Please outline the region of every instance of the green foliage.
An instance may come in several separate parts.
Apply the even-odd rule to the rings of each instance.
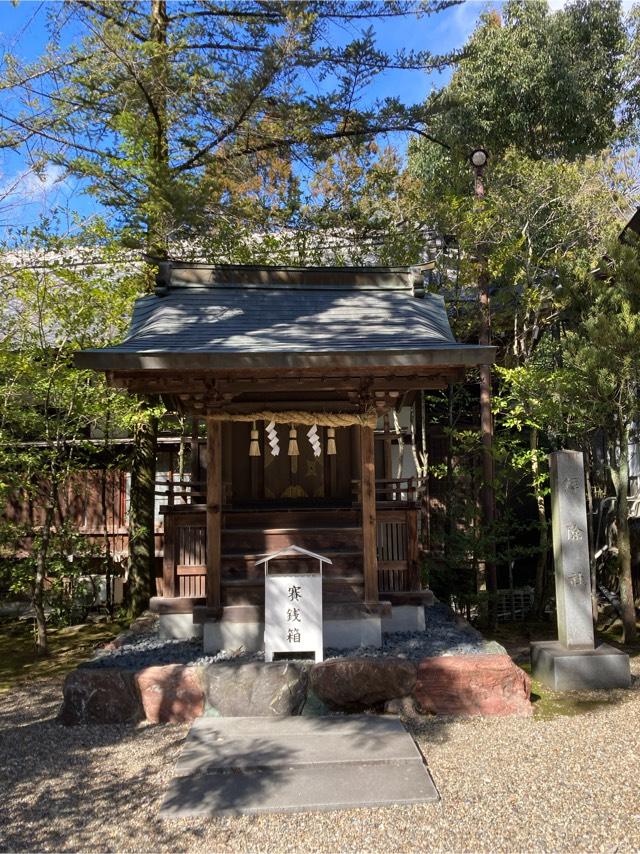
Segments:
[[[48,624],[57,626],[72,625],[83,621],[95,598],[97,592],[90,577],[99,568],[103,558],[101,547],[92,543],[67,523],[51,531],[47,551],[46,578],[43,599]],[[12,523],[5,519],[0,527],[0,596],[21,600],[33,598],[37,566],[37,556],[42,547],[43,531],[26,524]]]
[[[4,89],[11,93],[11,113],[0,128],[0,144],[19,150],[28,144],[31,160],[56,163],[83,179],[101,202],[116,212],[129,242],[162,253],[170,243],[208,257],[242,262],[270,257],[268,242],[255,241],[256,233],[269,235],[277,227],[296,225],[307,175],[347,143],[371,139],[381,133],[423,131],[430,112],[426,106],[407,108],[395,97],[373,100],[363,96],[373,81],[389,67],[420,70],[447,65],[453,57],[404,50],[388,53],[375,41],[374,21],[432,14],[448,4],[410,0],[323,0],[213,3],[175,1],[154,3],[98,1],[50,9],[51,44],[46,54],[32,65],[22,66],[15,57],[6,56]],[[69,20],[79,34],[69,46],[60,31]]]
[[[592,277],[587,281],[576,309],[577,322],[565,331],[563,338],[563,368],[558,372],[565,394],[572,404],[566,413],[568,431],[575,436],[600,428],[614,430],[619,423],[629,426],[638,419],[640,409],[637,390],[640,386],[640,257],[637,239],[630,236],[627,242],[611,241],[601,275]]]
[[[79,349],[104,345],[122,336],[133,301],[140,288],[140,276],[120,265],[74,263],[74,253],[91,253],[91,246],[65,243],[59,239],[36,235],[31,245],[23,248],[23,266],[7,258],[0,272],[0,324],[4,332],[0,347],[0,469],[5,487],[19,484],[27,490],[34,477],[48,476],[55,479],[73,469],[76,460],[92,455],[94,446],[87,442],[91,428],[101,424],[108,412],[115,430],[130,413],[131,405],[121,393],[107,388],[104,378],[74,367],[73,356]],[[109,257],[101,248],[101,258]]]
[[[501,12],[487,11],[465,47],[464,55],[450,83],[442,93],[436,93],[430,100],[439,112],[432,125],[433,132],[465,156],[473,146],[483,145],[497,158],[513,145],[529,158],[573,158],[599,152],[617,138],[616,112],[622,98],[622,61],[627,42],[620,3],[585,0],[569,3],[563,9],[550,13],[546,0],[507,0]]]
[[[28,523],[6,512],[0,523],[3,587],[13,594],[29,595],[37,609],[44,606],[58,624],[75,619],[86,609],[88,592],[77,579],[94,566],[100,550],[90,546],[71,529],[64,518],[60,492],[77,470],[118,464],[121,460],[105,458],[105,443],[92,441],[91,434],[95,428],[118,434],[136,415],[139,404],[119,391],[107,387],[105,379],[74,367],[73,354],[86,347],[104,345],[122,337],[134,297],[139,293],[147,273],[143,265],[132,272],[131,265],[113,253],[111,237],[100,224],[73,240],[51,235],[46,225],[22,236],[22,244],[4,257],[0,273],[0,325],[4,332],[0,345],[0,500],[6,508],[13,502],[33,509]],[[92,252],[97,252],[101,263],[92,263]],[[78,556],[71,564],[69,554]]]
[[[559,311],[568,308],[617,222],[617,215],[631,184],[616,160],[605,155],[577,164],[562,160],[536,161],[512,147],[488,170],[486,197],[479,201],[465,188],[429,183],[426,165],[430,149],[415,147],[410,154],[409,169],[422,184],[420,207],[431,211],[434,227],[441,233],[455,236],[455,248],[440,257],[442,276],[449,284],[448,300],[456,312],[454,319],[458,335],[467,339],[477,336],[479,315],[475,299],[479,270],[478,246],[490,277],[493,339],[499,347],[499,361],[514,366],[528,359],[555,324]]]

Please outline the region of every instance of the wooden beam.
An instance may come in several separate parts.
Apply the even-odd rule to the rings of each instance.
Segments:
[[[174,517],[170,512],[164,515],[163,525],[164,533],[163,539],[164,543],[163,550],[163,577],[162,598],[175,597],[177,582],[175,570],[175,557],[176,545],[175,540],[178,532],[174,523]]]
[[[363,536],[363,559],[365,602],[374,603],[379,601],[378,586],[377,542],[375,475],[374,444],[374,433],[371,428],[362,426],[360,430],[361,491],[362,532]]]
[[[133,392],[161,393],[178,396],[185,395],[193,399],[197,396],[206,401],[229,400],[236,396],[249,394],[255,396],[257,390],[268,392],[293,393],[295,398],[300,391],[318,391],[329,392],[362,391],[363,382],[370,391],[400,392],[429,387],[440,387],[448,381],[458,381],[464,379],[464,371],[452,366],[435,366],[418,370],[414,367],[408,369],[396,368],[388,370],[377,368],[350,373],[327,371],[323,373],[315,371],[291,373],[284,369],[278,373],[238,371],[234,373],[212,371],[208,373],[183,370],[151,372],[147,371],[109,372],[107,378],[110,384],[125,388]]]
[[[222,426],[220,422],[213,419],[207,418],[207,562],[206,603],[208,607],[216,609],[220,607],[221,601],[220,579],[221,575],[221,526],[222,504],[222,463],[221,442]]]

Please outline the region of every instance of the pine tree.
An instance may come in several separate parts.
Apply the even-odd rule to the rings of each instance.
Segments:
[[[292,184],[304,179],[305,159],[323,160],[345,141],[371,138],[382,132],[416,133],[429,138],[430,107],[407,108],[395,97],[362,106],[362,94],[376,77],[390,67],[423,70],[442,66],[452,58],[402,50],[392,57],[376,46],[373,24],[382,19],[434,13],[449,3],[406,0],[310,0],[303,2],[245,0],[182,2],[124,0],[80,0],[51,8],[51,45],[39,62],[24,68],[8,57],[4,77],[5,104],[19,105],[0,111],[0,146],[28,150],[37,163],[55,162],[82,179],[100,202],[114,211],[129,244],[140,246],[155,259],[166,258],[172,246],[200,240],[213,261],[223,245],[227,254],[233,233],[266,229],[274,219],[273,208],[286,210]],[[130,557],[134,611],[142,608],[153,589],[153,512],[157,421],[153,401],[141,403],[131,484]],[[278,176],[271,204],[246,203],[247,182],[266,174]],[[63,46],[62,26],[72,26],[77,36],[69,47]],[[141,286],[151,287],[150,276]]]

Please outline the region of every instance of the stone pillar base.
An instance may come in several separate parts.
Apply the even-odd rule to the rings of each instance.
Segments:
[[[531,642],[530,648],[532,676],[553,690],[558,691],[629,688],[631,681],[629,656],[613,647],[603,643],[594,649],[568,649],[562,646],[559,641]]]
[[[202,626],[194,624],[192,613],[165,613],[159,615],[159,637],[162,639],[186,639],[201,638],[203,634]]]
[[[383,616],[382,623],[383,634],[399,632],[420,632],[425,630],[425,610],[423,605],[396,605],[394,604],[390,615]]]

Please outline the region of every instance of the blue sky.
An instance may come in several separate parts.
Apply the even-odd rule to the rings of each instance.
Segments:
[[[65,177],[59,168],[50,165],[39,177],[30,172],[28,160],[14,152],[0,151],[0,227],[28,225],[54,209],[61,211],[63,216],[72,216],[74,212],[84,218],[96,210],[96,202],[82,193],[82,186],[76,181]],[[480,14],[495,3],[468,1],[429,18],[415,19],[388,19],[377,25],[378,41],[383,49],[390,51],[400,48],[411,50],[427,49],[434,53],[444,53],[462,46],[473,29]],[[16,5],[10,0],[0,0],[0,55],[13,54],[21,60],[31,61],[39,56],[47,43],[46,12],[62,6],[55,0],[22,0]],[[421,103],[434,86],[446,82],[446,75],[431,75],[418,71],[393,71],[377,78],[370,97],[399,96],[406,104]]]

